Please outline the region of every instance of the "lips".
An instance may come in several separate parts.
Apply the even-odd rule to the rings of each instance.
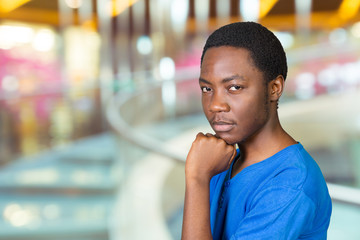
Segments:
[[[227,132],[231,130],[235,125],[233,122],[223,121],[212,121],[212,128],[213,128],[215,132]]]

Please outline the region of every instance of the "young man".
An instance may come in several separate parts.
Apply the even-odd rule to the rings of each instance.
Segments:
[[[241,22],[227,25],[215,31],[206,42],[201,60],[201,71],[199,82],[202,93],[202,106],[205,114],[216,135],[198,133],[187,157],[185,170],[186,178],[186,187],[182,239],[229,239],[233,240],[238,239],[326,239],[332,207],[326,184],[318,165],[299,143],[284,131],[280,124],[277,111],[278,101],[283,91],[287,72],[286,55],[279,41],[274,34],[260,24],[249,22]],[[236,155],[235,143],[238,147],[240,154]]]

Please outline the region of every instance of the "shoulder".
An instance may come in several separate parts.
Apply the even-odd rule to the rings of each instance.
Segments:
[[[316,162],[300,143],[292,148],[292,149],[282,156],[281,164],[279,165],[274,173],[263,186],[261,192],[257,197],[265,194],[269,196],[280,196],[285,201],[290,200],[295,197],[305,202],[309,202],[309,206],[315,207],[318,211],[329,214],[331,211],[331,201],[327,186],[323,175],[319,167]]]
[[[320,169],[316,162],[304,148],[300,143],[295,145],[291,146],[280,153],[277,160],[279,164],[278,164],[274,170],[270,180],[269,184],[283,187],[288,188],[302,190],[307,184],[311,184],[319,181],[325,183],[325,181]]]
[[[267,193],[267,196],[275,196],[280,194],[291,199],[291,197],[300,193],[305,196],[307,200],[311,200],[316,206],[329,202],[330,198],[325,180],[319,167],[315,161],[300,143],[291,146],[281,151],[270,159],[269,164],[266,165],[268,168],[263,179],[263,182],[258,185],[257,190],[253,195],[257,197]]]

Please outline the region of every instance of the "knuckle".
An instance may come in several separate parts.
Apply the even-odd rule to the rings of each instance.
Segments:
[[[200,132],[196,135],[196,139],[199,139],[203,137],[204,135],[204,134]]]

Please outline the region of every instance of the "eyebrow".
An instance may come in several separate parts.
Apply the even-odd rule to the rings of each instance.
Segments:
[[[226,83],[233,80],[239,80],[246,81],[246,80],[243,76],[236,74],[234,75],[233,75],[229,77],[227,77],[221,80],[223,81],[220,82],[225,83]],[[200,77],[199,79],[199,83],[200,82],[208,84],[210,84],[212,83]]]

